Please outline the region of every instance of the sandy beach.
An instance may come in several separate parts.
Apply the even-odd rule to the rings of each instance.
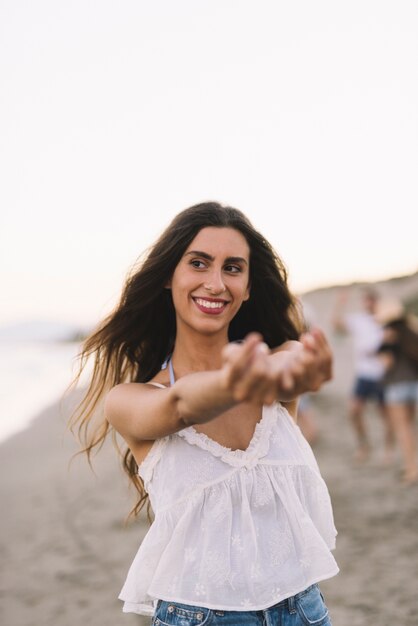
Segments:
[[[148,527],[145,515],[126,526],[125,520],[134,498],[111,443],[100,453],[94,466],[96,476],[89,468],[84,458],[76,458],[69,468],[69,460],[78,447],[65,427],[67,417],[80,395],[80,390],[69,396],[62,405],[51,406],[36,419],[28,429],[0,445],[1,478],[0,483],[2,512],[0,524],[1,581],[0,622],[5,626],[72,626],[85,623],[90,626],[149,625],[150,619],[122,613],[122,606],[117,597],[132,559]],[[418,626],[418,486],[401,487],[398,479],[399,457],[393,466],[385,467],[381,463],[382,435],[379,418],[371,406],[367,420],[374,444],[371,459],[362,466],[355,465],[352,459],[354,440],[346,415],[347,384],[351,381],[350,361],[346,343],[336,346],[336,377],[313,398],[320,435],[314,451],[331,494],[338,533],[335,555],[341,571],[336,577],[321,584],[335,626]]]

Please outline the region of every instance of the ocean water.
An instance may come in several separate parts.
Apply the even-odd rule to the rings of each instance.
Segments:
[[[36,416],[46,408],[61,398],[65,390],[78,370],[78,363],[76,357],[81,347],[78,343],[45,341],[0,341],[0,442],[27,427]],[[81,379],[81,384],[86,381]]]

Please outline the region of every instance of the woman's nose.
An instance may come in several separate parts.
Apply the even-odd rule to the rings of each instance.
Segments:
[[[213,294],[221,294],[225,289],[225,285],[222,276],[220,272],[213,272],[207,279],[204,285],[205,289]]]

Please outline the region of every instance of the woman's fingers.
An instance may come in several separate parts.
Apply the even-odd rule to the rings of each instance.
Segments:
[[[248,370],[252,361],[262,342],[261,336],[257,333],[251,333],[242,343],[231,343],[224,347],[222,355],[224,366],[226,385],[232,388],[237,384]]]
[[[261,341],[261,336],[255,333],[251,333],[242,343],[230,343],[225,346],[222,353],[223,362],[227,369],[229,377],[231,381],[242,373],[241,372],[245,369],[252,358],[253,353],[256,347]]]
[[[231,390],[235,399],[239,401],[245,401],[259,403],[263,403],[266,395],[271,403],[270,399],[273,393],[272,389],[274,385],[274,381],[268,361],[268,356],[270,351],[267,345],[262,341],[262,337],[257,333],[251,333],[241,344],[228,344],[223,351],[224,367],[226,374],[226,384]]]
[[[268,349],[262,344],[255,349],[253,357],[247,368],[237,382],[236,389],[236,396],[240,401],[262,402],[265,396],[274,384],[274,380],[270,370],[268,358]]]
[[[279,365],[277,380],[279,393],[281,389],[282,391],[295,394],[303,393],[307,391],[317,391],[321,387],[323,383],[330,379],[332,375],[332,353],[325,337],[321,330],[316,331],[306,334],[301,337],[301,349],[287,353],[285,358]]]
[[[325,380],[329,380],[332,376],[332,361],[333,357],[331,349],[327,340],[323,332],[319,329],[314,329],[309,333],[307,333],[301,337],[301,342],[306,350],[312,354],[315,358],[314,366],[318,377],[322,376]]]

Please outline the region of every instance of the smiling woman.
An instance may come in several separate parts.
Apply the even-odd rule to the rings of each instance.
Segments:
[[[245,238],[240,232],[229,227],[206,227],[199,231],[177,266],[169,283],[172,293],[173,303],[176,310],[177,332],[183,320],[182,315],[183,308],[191,305],[191,312],[204,314],[198,318],[203,323],[215,317],[220,320],[212,320],[212,324],[221,324],[228,326],[231,320],[249,297],[249,264],[250,250]]]
[[[336,534],[328,491],[322,479],[314,455],[296,425],[298,395],[316,390],[331,377],[332,357],[325,337],[318,329],[301,336],[298,309],[288,288],[285,267],[272,247],[239,210],[212,202],[196,205],[178,214],[127,281],[118,307],[85,342],[79,371],[90,357],[94,357],[94,368],[88,392],[72,417],[71,425],[78,428],[88,456],[113,428],[127,443],[124,466],[141,496],[133,511],[137,513],[149,497],[155,519],[133,562],[120,596],[124,603],[124,611],[154,615],[153,624],[186,625],[210,623],[260,625],[271,619],[292,626],[309,623],[330,625],[328,612],[316,583],[339,572],[330,550],[334,547]]]

